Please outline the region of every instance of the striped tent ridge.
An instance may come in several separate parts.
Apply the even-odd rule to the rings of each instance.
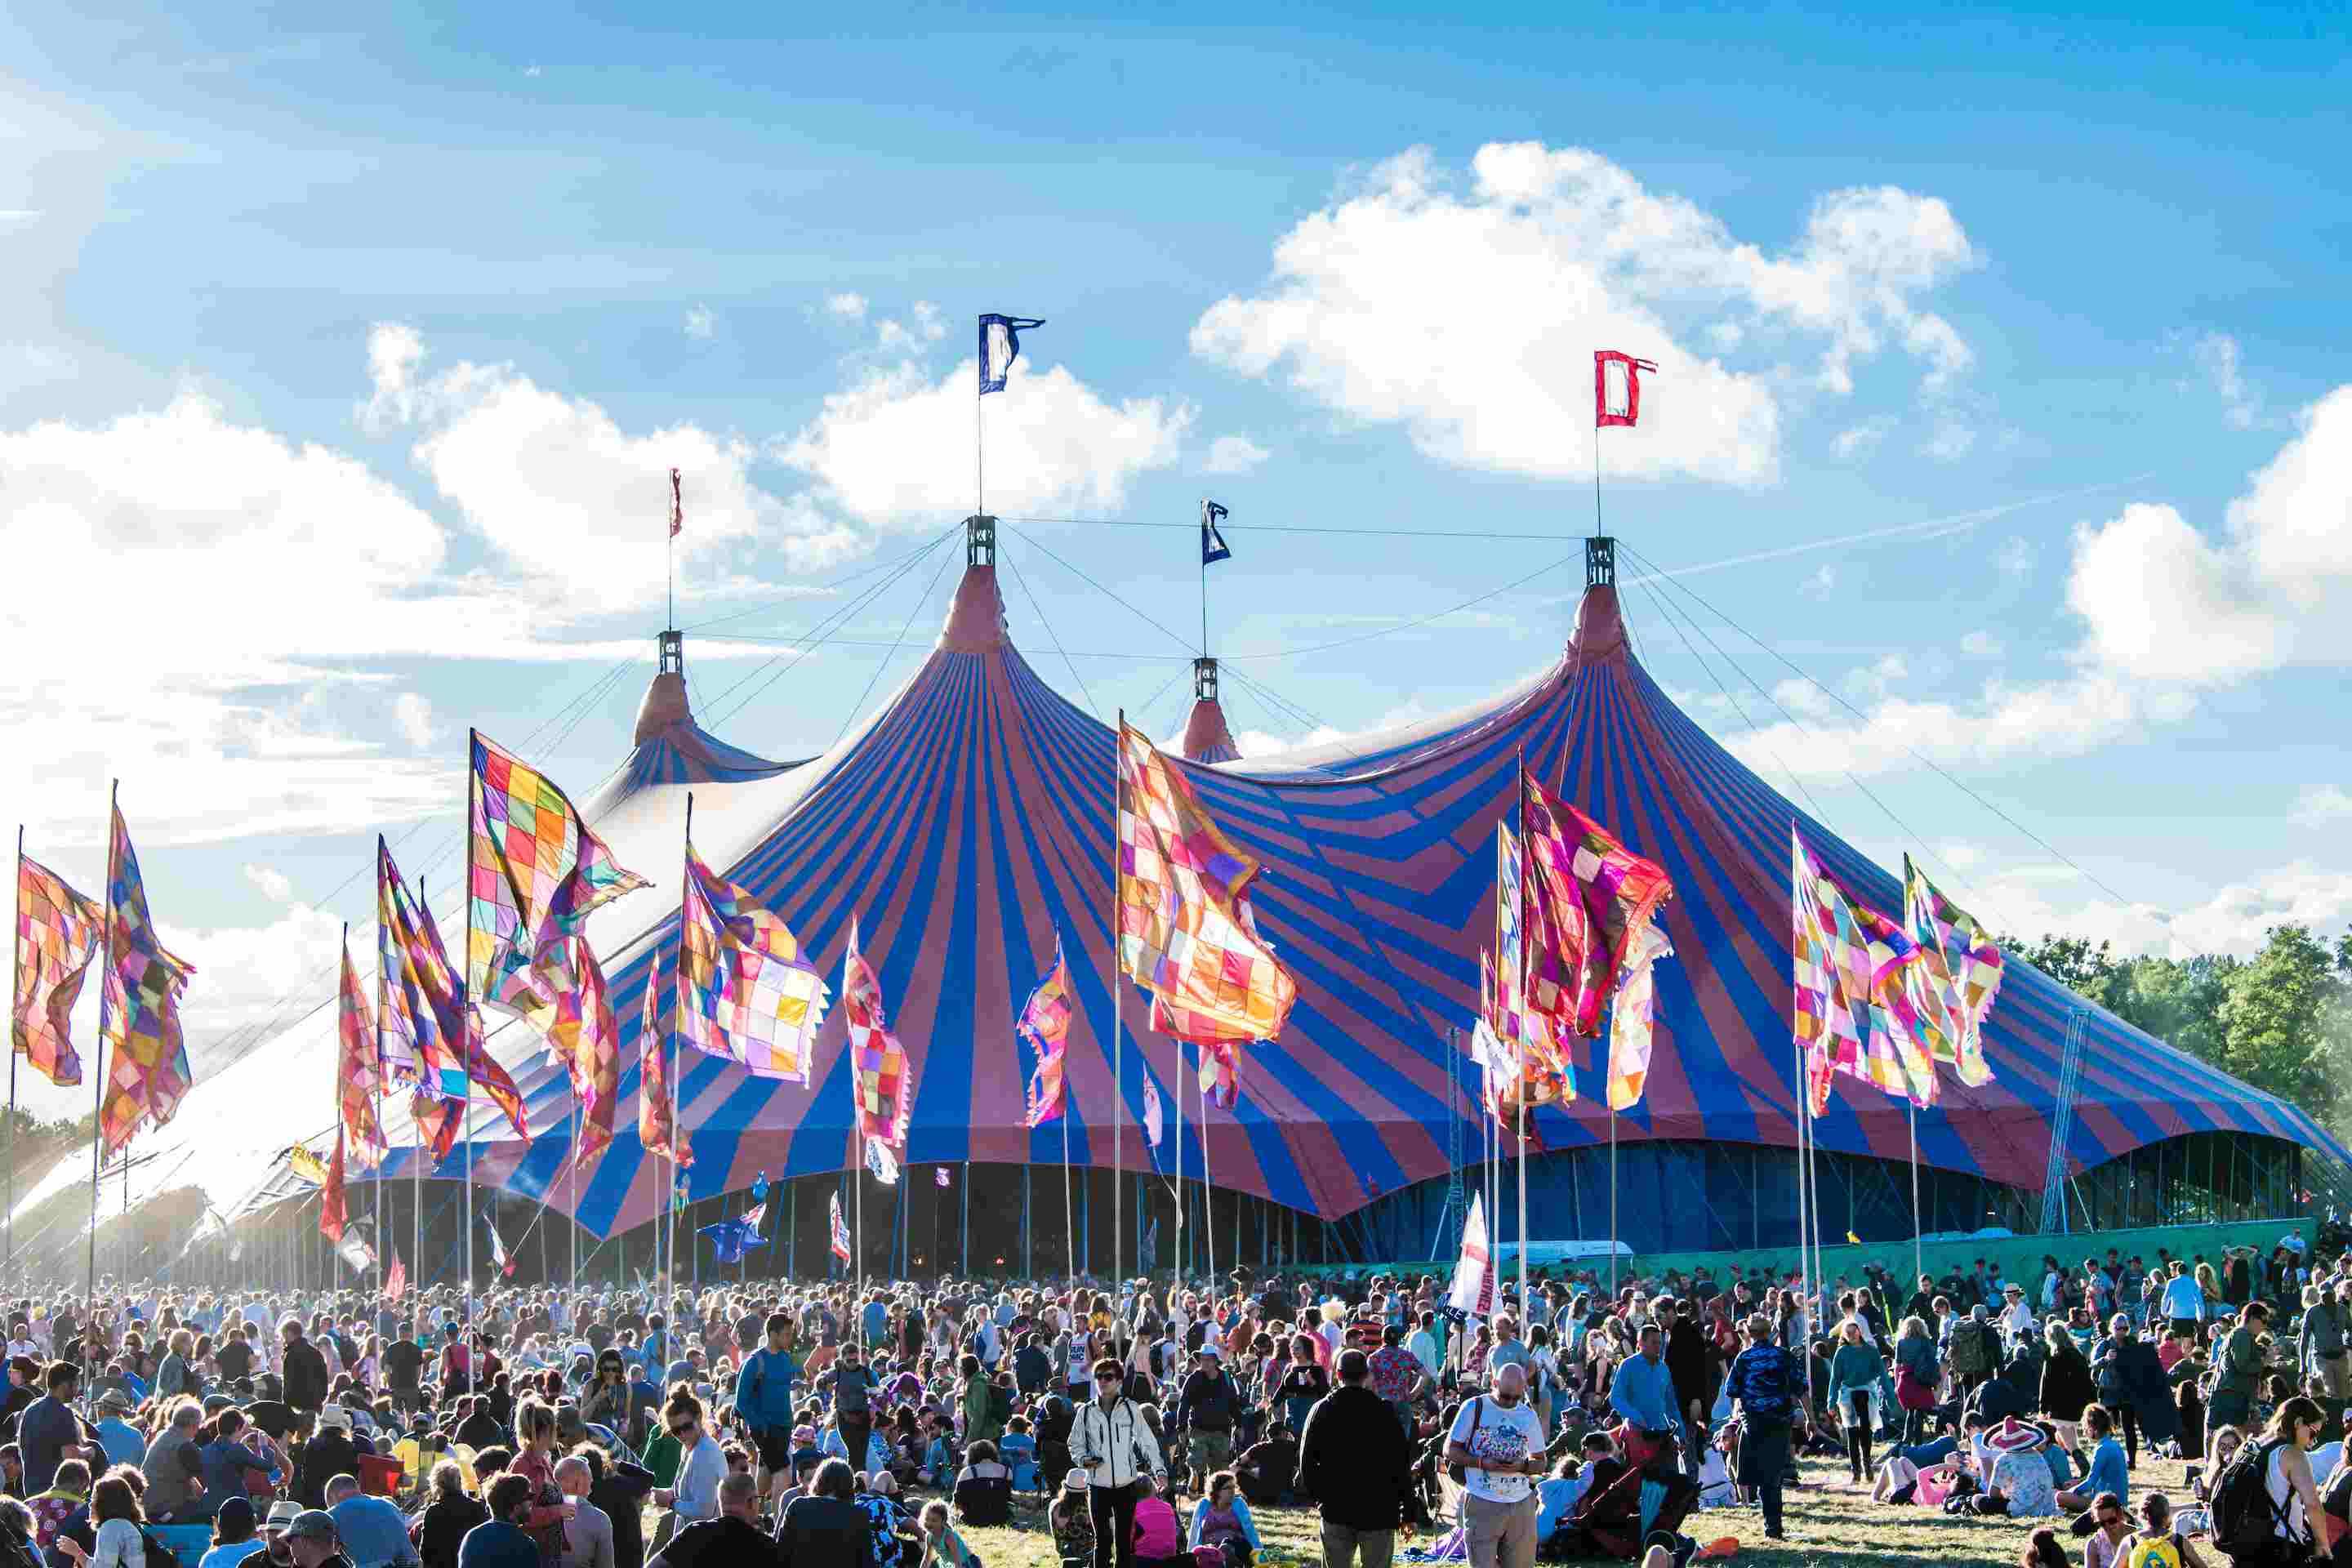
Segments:
[[[1494,827],[1511,805],[1517,762],[1666,870],[1678,892],[1663,915],[1677,957],[1658,971],[1656,1040],[1645,1099],[1618,1120],[1621,1141],[1696,1140],[1788,1148],[1796,1139],[1786,846],[1791,819],[1840,879],[1881,908],[1900,909],[1899,881],[1766,785],[1681,712],[1632,656],[1612,584],[1587,589],[1569,647],[1554,667],[1487,704],[1416,728],[1279,758],[1192,767],[1195,788],[1228,835],[1264,862],[1256,917],[1300,987],[1285,1037],[1244,1054],[1238,1111],[1214,1111],[1208,1132],[1213,1184],[1330,1218],[1446,1172],[1450,1116],[1477,1114],[1466,1076],[1449,1070],[1447,1030],[1466,1026],[1476,1005],[1478,942],[1492,929]],[[1071,1159],[1084,1166],[1113,1163],[1113,1118],[1124,1119],[1124,1167],[1150,1168],[1140,1124],[1145,1078],[1173,1102],[1178,1047],[1142,1030],[1146,1000],[1127,989],[1124,1084],[1112,1095],[1108,933],[1115,731],[1047,687],[1010,643],[992,565],[968,567],[938,645],[906,686],[827,753],[789,775],[697,794],[698,839],[709,809],[747,825],[724,872],[784,916],[825,972],[837,973],[853,916],[916,1069],[908,1163],[1059,1162],[1061,1128],[1027,1129],[1014,1017],[1063,933],[1075,992],[1067,1056]],[[2289,1140],[2343,1162],[2347,1152],[2305,1115],[2094,1009],[2067,1152],[2083,1167],[2188,1131],[2236,1131]],[[1919,1154],[1927,1164],[2034,1190],[2042,1184],[2068,1017],[2081,999],[2015,960],[1985,1037],[1996,1080],[1976,1089],[1948,1080],[1941,1104],[1918,1115]],[[856,1165],[842,1009],[819,1037],[809,1090],[754,1079],[730,1064],[687,1053],[679,1096],[697,1146],[692,1198]],[[676,943],[675,898],[650,893],[601,913],[594,931],[622,1020],[623,1128],[577,1196],[581,1221],[604,1235],[654,1217],[660,1174],[634,1137],[641,996],[649,973],[668,974]],[[513,1029],[495,1042],[531,1101],[533,1140],[477,1145],[476,1180],[571,1208],[562,1168],[572,1102],[562,1075]],[[1909,1152],[1905,1102],[1841,1087],[1816,1129],[1822,1150],[1899,1161]],[[1606,1143],[1606,1105],[1591,1096],[1537,1113],[1543,1144],[1558,1151]],[[612,843],[640,869],[676,860],[673,823],[666,843]],[[1604,1081],[1604,1045],[1582,1042],[1577,1067],[1584,1082]]]

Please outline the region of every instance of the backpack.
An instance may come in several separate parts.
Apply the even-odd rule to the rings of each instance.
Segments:
[[[1483,1420],[1483,1395],[1471,1400],[1473,1414],[1471,1426],[1464,1439],[1464,1448],[1469,1449]],[[1466,1466],[1449,1461],[1446,1468],[1448,1478],[1457,1486],[1466,1485]]]
[[[1951,1368],[1956,1373],[1971,1376],[1986,1374],[1991,1370],[1990,1333],[1990,1325],[1971,1321],[1955,1326],[1949,1358]]]
[[[2285,1513],[2268,1494],[2267,1477],[2272,1456],[2285,1444],[2286,1439],[2273,1439],[2258,1444],[2245,1444],[2216,1477],[2210,1504],[2210,1537],[2220,1551],[2234,1558],[2260,1554],[2282,1536]]]
[[[1136,1505],[1131,1535],[1134,1555],[1139,1561],[1161,1560],[1178,1556],[1184,1550],[1174,1510],[1165,1498],[1155,1495],[1142,1499]]]
[[[1001,1428],[1010,1420],[1013,1413],[1014,1404],[1012,1391],[1003,1383],[991,1379],[987,1384],[987,1417],[990,1425]]]
[[[2181,1538],[2177,1534],[2168,1533],[2158,1538],[2140,1538],[2126,1560],[2126,1568],[2180,1568],[2183,1559],[2180,1545]]]
[[[143,1529],[140,1532],[142,1547],[144,1568],[179,1568],[178,1556],[151,1532]]]

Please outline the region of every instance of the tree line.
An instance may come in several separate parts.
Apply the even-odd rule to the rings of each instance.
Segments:
[[[2352,1131],[2352,930],[2337,937],[2332,947],[2304,924],[2287,923],[2269,928],[2262,949],[2250,958],[2208,953],[2183,960],[2153,956],[2118,957],[2109,942],[2045,933],[2037,942],[2007,936],[1999,939],[2002,948],[2158,1039],[2302,1109],[2340,1137]]]

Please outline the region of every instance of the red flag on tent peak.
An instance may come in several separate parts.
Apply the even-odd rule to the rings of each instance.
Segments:
[[[1595,351],[1596,428],[1636,426],[1639,417],[1641,393],[1640,374],[1645,371],[1654,373],[1659,368],[1655,363],[1613,351]]]

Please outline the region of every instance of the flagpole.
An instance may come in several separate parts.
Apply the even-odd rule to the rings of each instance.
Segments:
[[[0,1269],[1,1278],[15,1267],[16,1254],[13,1237],[13,1214],[16,1204],[16,1120],[17,1098],[17,1058],[20,1053],[11,1047],[10,1058],[7,1158],[8,1162],[8,1208],[5,1222],[6,1267]],[[20,822],[16,839],[17,859],[16,873],[14,930],[21,931],[25,826]],[[25,976],[20,966],[15,973],[12,1009],[13,1017],[20,1005]]]
[[[866,1145],[861,1116],[856,1128],[857,1166],[853,1173],[855,1214],[854,1217],[855,1234],[853,1242],[858,1298],[862,1303],[864,1289],[863,1179]],[[854,1104],[853,1115],[858,1114]]]
[[[416,1127],[412,1115],[413,1130],[418,1134],[412,1169],[412,1186],[413,1256],[417,1258],[420,1272],[424,1258],[422,1241],[422,1177],[428,1145],[421,1127]],[[425,905],[425,883],[421,874],[417,885],[417,899],[421,920],[429,920],[429,910]],[[420,1084],[424,1077],[425,1063],[420,1051],[416,1069]],[[380,989],[383,983],[380,972]],[[412,1110],[415,1102],[412,1098]]]
[[[461,1298],[462,1336],[466,1349],[467,1393],[478,1388],[478,1369],[471,1332],[472,1297],[475,1282],[474,1236],[476,1218],[472,1205],[473,1149],[471,1114],[474,1057],[473,1037],[478,999],[473,993],[474,899],[471,895],[471,837],[478,786],[474,764],[478,744],[478,731],[468,728],[468,869],[462,900],[467,926],[458,993],[460,1000],[458,1048],[464,1085],[460,1131],[465,1145],[462,1164],[460,1208],[463,1215],[465,1279]]]
[[[1527,1129],[1532,1111],[1527,1083],[1527,1058],[1531,1042],[1526,1037],[1529,1027],[1522,1006],[1517,1122],[1517,1160],[1518,1204],[1517,1219],[1521,1293],[1520,1332],[1528,1333],[1531,1323],[1531,1297],[1528,1259]],[[1518,842],[1519,865],[1517,879],[1520,905],[1517,923],[1520,951],[1518,968],[1521,998],[1526,998],[1528,984],[1526,952],[1528,942],[1525,889],[1528,877],[1528,821],[1526,805],[1528,779],[1522,749],[1517,761],[1520,810]]]
[[[1920,1202],[1918,1150],[1916,1122],[1916,1105],[1909,1100],[1906,1094],[1906,1110],[1908,1113],[1912,1196],[1915,1227],[1915,1279],[1924,1272],[1924,1231]]]
[[[115,919],[115,891],[119,868],[116,854],[120,839],[114,828],[119,816],[119,781],[110,781],[104,927],[100,954],[102,961],[98,1032],[92,1053],[93,1102],[93,1141],[89,1230],[87,1247],[84,1363],[92,1363],[90,1350],[96,1339],[88,1330],[95,1324],[96,1310],[95,1271],[101,1162],[106,1142],[103,1125],[104,1058],[116,969],[112,945]],[[85,1401],[94,1399],[96,1378],[86,1366],[83,1381]]]
[[[1071,1096],[1066,1052],[1067,1048],[1066,1033],[1062,1079],[1057,1087],[1062,1101],[1060,1109],[1066,1199],[1066,1252],[1069,1274],[1074,1281],[1081,1271],[1078,1260],[1070,1142]],[[1057,941],[1057,970],[1061,967]]]
[[[1199,1125],[1202,1152],[1202,1183],[1203,1189],[1203,1221],[1207,1257],[1205,1288],[1213,1299],[1217,1289],[1216,1252],[1214,1237],[1213,1189],[1211,1184],[1208,1130],[1210,1125],[1208,1092],[1204,1087],[1199,1090],[1201,1098]]]
[[[1177,1091],[1174,1100],[1174,1183],[1172,1193],[1174,1201],[1173,1269],[1174,1296],[1181,1299],[1187,1272],[1187,1238],[1185,1235],[1187,1205],[1182,1185],[1183,1148],[1182,1129],[1184,1105],[1183,1069],[1181,1042],[1171,1040]]]
[[[1126,729],[1123,708],[1118,710],[1113,757],[1113,812],[1108,848],[1112,874],[1110,881],[1111,904],[1108,924],[1107,980],[1113,1004],[1114,1027],[1113,1032],[1111,1113],[1114,1131],[1113,1201],[1114,1243],[1111,1258],[1114,1279],[1123,1268],[1123,1142],[1124,1113],[1122,1071],[1123,1029],[1123,994],[1118,984],[1118,962],[1123,900],[1123,869],[1118,850],[1118,814],[1123,790],[1123,756]]]
[[[971,1163],[968,1158],[964,1163],[964,1171],[961,1198],[962,1237],[960,1275],[968,1279],[970,1276],[970,1237],[969,1226],[971,1176]]]
[[[1617,1112],[1612,1103],[1610,1113],[1610,1259],[1611,1298],[1614,1300],[1618,1276],[1617,1246],[1619,1236],[1618,1124]]]
[[[678,1152],[685,1141],[681,1124],[678,1061],[674,1047],[677,1016],[682,1001],[682,981],[685,964],[686,939],[682,921],[677,966],[677,989],[674,990],[671,1027],[665,1031],[661,1044],[670,1105],[668,1135],[667,1187],[662,1197],[661,1219],[656,1228],[657,1241],[666,1235],[666,1270],[662,1275],[665,1297],[674,1301],[676,1216],[680,1170]],[[690,858],[694,795],[689,790],[686,801],[685,855]]]

